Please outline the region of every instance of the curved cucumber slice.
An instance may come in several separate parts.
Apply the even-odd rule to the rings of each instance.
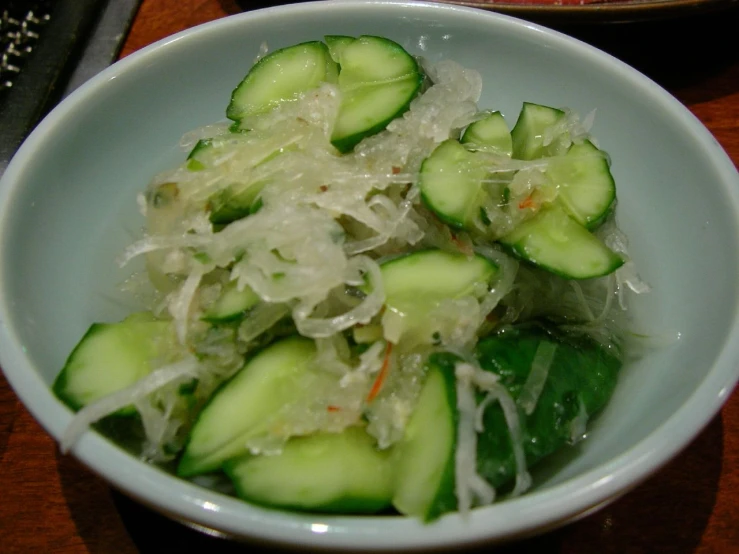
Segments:
[[[431,344],[435,341],[434,336],[441,331],[439,322],[427,316],[444,300],[472,296],[479,297],[488,290],[489,284],[497,272],[497,266],[491,261],[480,255],[469,256],[438,250],[424,250],[396,258],[382,264],[381,269],[386,298],[386,306],[392,317],[399,318],[399,334],[405,337],[411,337],[421,343]]]
[[[516,123],[511,131],[513,152],[513,158],[524,160],[531,160],[557,154],[560,146],[558,141],[554,140],[548,145],[544,146],[544,135],[546,130],[556,124],[564,117],[565,113],[561,110],[550,107],[526,102],[523,106]]]
[[[267,455],[247,456],[224,463],[224,469],[234,484],[239,497],[255,503],[281,508],[344,513],[375,513],[389,506],[393,490],[394,469],[390,462],[390,452],[378,450],[373,439],[362,428],[352,427],[339,434],[321,433],[304,437],[296,437],[287,442],[280,454],[272,456]]]
[[[588,140],[578,144],[573,144],[564,157],[552,161],[546,172],[559,189],[557,198],[566,210],[578,223],[592,229],[602,222],[608,214],[616,198],[616,187],[609,168],[609,163],[605,153],[601,151]]]
[[[202,319],[214,323],[221,323],[230,322],[242,319],[248,311],[262,300],[247,284],[242,290],[238,290],[236,281],[230,281],[223,289],[220,295],[204,314]]]
[[[554,206],[540,212],[531,219],[522,223],[510,233],[502,238],[501,242],[522,258],[536,265],[569,279],[584,279],[606,275],[614,271],[624,263],[623,259],[572,218],[561,208]]]
[[[345,47],[356,40],[354,37],[342,35],[328,35],[323,38],[328,46],[331,57],[335,62],[340,63],[341,55]]]
[[[247,441],[252,438],[269,434],[278,424],[282,409],[293,402],[312,395],[335,381],[336,377],[327,373],[320,373],[310,369],[310,361],[315,353],[314,341],[298,337],[290,337],[273,344],[262,351],[249,361],[245,367],[212,396],[195,423],[177,470],[179,476],[191,476],[212,471],[218,469],[224,461],[248,453]]]
[[[319,41],[311,41],[284,48],[268,54],[257,62],[233,92],[226,114],[228,118],[237,121],[249,116],[267,112],[282,102],[291,100],[299,94],[317,87],[323,82],[336,82],[337,74],[336,63],[332,60],[326,45]]]
[[[541,344],[547,343],[556,348],[545,382],[532,413],[527,415],[520,409],[523,443],[527,465],[531,466],[577,439],[588,421],[606,406],[615,389],[622,363],[617,353],[588,338],[558,337],[539,327],[515,327],[481,340],[476,349],[476,356],[482,368],[499,376],[501,382],[515,399],[519,400],[530,373],[536,353]],[[496,488],[505,486],[515,476],[516,466],[510,434],[502,409],[498,403],[493,403],[485,411],[483,418],[483,431],[478,438],[478,472]]]
[[[407,110],[411,101],[416,95],[423,81],[423,76],[415,59],[398,44],[386,38],[370,36],[363,36],[334,49],[339,58],[340,71],[338,81],[343,98],[331,140],[340,152],[348,152],[364,138],[383,130],[389,122]]]
[[[419,517],[426,521],[433,519],[445,512],[456,509],[457,502],[455,492],[455,458],[458,421],[454,364],[434,363],[444,355],[434,355],[429,362],[429,370],[414,411],[405,429],[405,436],[396,447],[394,455],[396,462],[396,488],[392,501],[395,508],[403,514]]]
[[[53,391],[58,398],[75,411],[107,395],[130,386],[153,370],[152,360],[160,359],[177,349],[171,322],[154,319],[149,313],[133,314],[121,322],[93,324],[72,352],[53,384]],[[134,413],[136,409],[131,406],[118,411],[122,415]]]
[[[513,146],[511,133],[505,120],[501,112],[495,111],[487,114],[484,118],[474,122],[468,126],[461,138],[461,144],[473,144],[487,147],[492,151],[510,157],[512,156]]]
[[[440,144],[422,164],[419,180],[419,185],[423,201],[442,221],[456,228],[470,227],[470,220],[478,213],[482,194],[482,183],[488,171],[478,159],[474,152],[468,150],[453,138]]]
[[[386,296],[386,302],[390,308],[408,312],[420,309],[424,305],[430,305],[446,298],[456,298],[475,293],[476,288],[487,285],[497,271],[496,264],[481,255],[468,256],[439,250],[423,250],[396,258],[382,264],[381,269]]]

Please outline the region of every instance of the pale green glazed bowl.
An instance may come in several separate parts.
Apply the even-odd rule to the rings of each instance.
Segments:
[[[450,58],[482,72],[485,83],[482,107],[501,110],[511,123],[524,101],[574,108],[583,115],[597,108],[594,134],[611,156],[619,194],[618,221],[631,238],[631,252],[642,276],[654,289],[635,303],[634,314],[642,328],[680,338],[625,368],[615,396],[580,448],[539,471],[537,486],[523,497],[474,511],[467,519],[452,514],[429,526],[407,518],[319,516],[267,510],[197,487],[140,462],[93,433],[87,433],[73,450],[74,455],[120,490],[167,515],[239,537],[273,540],[309,548],[377,549],[442,548],[522,536],[563,524],[613,499],[645,479],[689,443],[720,409],[739,377],[739,257],[739,177],[734,166],[707,130],[676,100],[651,81],[608,55],[552,31],[492,13],[429,2],[352,1],[305,3],[231,16],[170,37],[115,64],[76,91],[43,121],[21,148],[0,181],[0,364],[19,397],[51,435],[59,439],[72,414],[51,393],[49,387],[71,349],[92,321],[119,319],[127,312],[113,291],[130,270],[119,270],[115,259],[143,225],[134,198],[154,173],[183,159],[177,141],[185,131],[222,119],[232,88],[240,81],[265,40],[271,49],[332,34],[383,34],[401,43],[411,52],[435,60]]]

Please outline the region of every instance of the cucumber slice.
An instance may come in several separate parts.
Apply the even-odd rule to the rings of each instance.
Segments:
[[[573,144],[563,158],[553,160],[546,172],[558,188],[558,201],[577,222],[591,230],[605,219],[614,203],[616,196],[616,186],[610,170],[607,155],[588,141],[577,144]]]
[[[234,484],[238,496],[248,501],[273,507],[324,512],[348,513],[375,513],[389,506],[393,491],[394,469],[390,462],[390,452],[377,450],[374,439],[361,428],[351,427],[339,434],[321,433],[304,437],[296,437],[287,442],[280,454],[271,456],[267,455],[249,456],[232,460],[224,464],[224,470]]]
[[[337,376],[311,369],[310,363],[315,353],[314,341],[300,337],[289,337],[273,344],[263,350],[248,362],[246,366],[213,395],[196,420],[177,469],[178,475],[186,477],[217,470],[225,461],[248,453],[247,441],[253,438],[272,434],[289,437],[289,430],[278,431],[282,409],[297,401],[317,395],[317,392],[335,383]]]
[[[354,37],[339,35],[328,35],[323,38],[328,47],[331,57],[335,62],[340,63],[342,53],[345,47],[356,40]]]
[[[121,322],[111,323],[95,323],[89,329],[71,353],[52,387],[54,394],[69,407],[76,411],[101,398],[132,385],[153,370],[152,361],[165,358],[177,349],[171,321],[157,320],[148,312],[131,315]],[[135,408],[131,406],[118,411],[119,415],[135,414]]]
[[[476,349],[476,356],[483,369],[496,374],[514,399],[518,400],[531,371],[533,361],[540,345],[546,342],[557,347],[547,373],[546,381],[536,403],[534,411],[529,415],[519,410],[526,463],[529,467],[578,439],[586,423],[606,406],[616,387],[622,362],[615,350],[606,348],[591,339],[557,336],[539,325],[509,328],[504,332],[481,340]],[[498,403],[493,403],[485,411],[483,418],[483,430],[478,437],[478,472],[496,488],[506,486],[515,477],[516,465],[510,435],[502,409]]]
[[[371,36],[362,36],[340,47],[340,70],[338,81],[342,96],[342,101],[331,139],[332,144],[341,152],[348,152],[364,138],[383,130],[388,123],[406,111],[421,87],[423,76],[415,59],[398,44],[386,38]]]
[[[536,265],[568,279],[584,279],[606,275],[616,270],[624,263],[624,259],[610,249],[584,227],[574,220],[561,208],[555,205],[541,211],[532,218],[519,225],[510,233],[502,238],[500,242],[508,247],[518,256]]]
[[[485,288],[497,271],[497,266],[490,260],[478,254],[471,256],[439,250],[430,249],[415,252],[390,260],[381,265],[381,269],[386,296],[386,302],[391,309],[411,312],[446,298],[456,298],[475,293],[477,286]]]
[[[221,294],[205,313],[201,319],[213,323],[224,323],[238,321],[244,318],[250,309],[261,301],[260,297],[247,285],[242,290],[238,290],[236,281],[232,281],[225,285]]]
[[[258,209],[256,205],[260,194],[268,180],[255,182],[235,182],[213,194],[208,198],[206,209],[209,213],[209,220],[216,225],[225,225],[254,213]],[[249,147],[247,134],[232,133],[228,135],[205,139],[200,139],[188,156],[187,167],[190,171],[200,171],[213,168],[219,160],[234,154],[235,150],[239,148]],[[277,150],[272,152],[265,150],[262,158],[255,163],[255,167],[274,159],[282,154],[284,150]]]
[[[561,145],[557,138],[547,145],[543,144],[545,131],[560,121],[566,115],[563,111],[555,108],[526,102],[523,106],[516,123],[511,133],[512,138],[513,158],[524,160],[531,160],[560,153]]]
[[[338,68],[331,58],[327,46],[319,41],[311,41],[284,48],[268,54],[257,62],[233,92],[226,114],[228,118],[237,121],[249,116],[268,112],[282,102],[292,100],[299,94],[315,88],[324,82],[336,82]]]
[[[396,488],[392,501],[395,508],[402,514],[419,517],[425,521],[434,519],[443,513],[455,510],[457,505],[455,490],[455,457],[457,438],[458,419],[454,365],[445,354],[430,357],[428,374],[411,417],[406,426],[404,437],[396,447],[394,455],[396,462]]]
[[[489,284],[497,272],[497,266],[487,258],[476,254],[470,257],[465,255],[438,250],[423,250],[396,258],[380,265],[386,297],[386,307],[393,317],[400,319],[399,334],[411,342],[415,341],[426,344],[433,344],[435,335],[440,332],[440,323],[427,315],[444,300],[460,298],[466,296],[479,296],[488,290]]]
[[[453,138],[440,144],[423,163],[420,171],[419,184],[422,199],[427,207],[446,223],[455,228],[469,228],[472,220],[479,211],[481,200],[483,181],[488,172],[476,155]]]
[[[200,157],[207,156],[207,152],[211,149],[213,140],[214,139],[200,139],[192,149],[187,158],[187,169],[191,171],[200,171],[206,168],[206,164],[202,158]]]
[[[474,122],[468,126],[461,138],[461,144],[474,144],[480,146],[484,146],[494,152],[510,157],[512,156],[513,146],[511,133],[505,120],[501,112],[495,111],[487,114],[484,118]]]
[[[248,144],[249,137],[244,133],[233,132],[228,134],[215,137],[201,139],[197,142],[188,155],[187,160],[187,169],[195,172],[213,168],[224,155],[232,153],[235,148],[242,148]]]
[[[208,200],[207,209],[210,213],[209,218],[210,222],[216,225],[226,225],[234,221],[236,221],[256,212],[259,208],[260,194],[267,182],[260,182],[251,184],[245,187],[242,185],[233,185],[222,190],[212,195]]]

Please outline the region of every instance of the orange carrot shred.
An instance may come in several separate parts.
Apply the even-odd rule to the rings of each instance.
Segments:
[[[451,240],[460,252],[468,256],[473,255],[474,251],[469,244],[463,241],[455,234],[451,232]]]
[[[341,408],[338,406],[332,405],[328,405],[327,407],[327,411],[330,412],[337,412],[341,411]]]
[[[533,208],[534,207],[533,194],[528,195],[524,200],[519,203],[519,209]]]
[[[368,403],[372,402],[379,393],[380,392],[388,374],[390,365],[390,360],[393,346],[392,342],[388,342],[386,348],[382,366],[374,382],[370,391],[367,396],[366,401]]]

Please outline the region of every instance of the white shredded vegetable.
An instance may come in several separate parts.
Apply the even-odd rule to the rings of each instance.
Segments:
[[[479,413],[477,421],[482,422],[482,415],[489,404],[496,401],[501,405],[511,439],[516,467],[515,485],[511,493],[512,497],[518,496],[530,488],[532,482],[531,477],[527,469],[527,464],[523,444],[523,437],[521,423],[517,406],[507,389],[500,384],[496,376],[477,367],[473,367],[472,380],[479,389],[487,393],[485,398],[478,407]]]
[[[495,490],[477,472],[477,433],[482,430],[479,422],[478,409],[475,397],[475,389],[473,385],[477,369],[466,363],[458,363],[455,367],[457,402],[457,407],[459,414],[459,420],[457,434],[457,447],[455,455],[455,489],[460,513],[465,514],[475,505],[484,505],[492,503],[495,498]]]
[[[420,60],[427,78],[423,90],[404,113],[374,135],[364,138],[350,153],[340,154],[330,141],[343,97],[339,85],[326,83],[270,110],[232,124],[220,121],[185,133],[179,146],[191,155],[180,165],[157,175],[136,201],[145,220],[145,234],[126,248],[118,260],[122,266],[141,256],[146,262],[146,277],[130,278],[125,287],[149,302],[152,315],[173,322],[177,353],[135,384],[80,409],[61,439],[62,451],[67,452],[91,424],[132,405],[139,413],[145,437],[140,456],[150,462],[172,461],[184,447],[190,428],[215,391],[242,368],[254,351],[295,333],[314,340],[316,350],[309,375],[294,377],[309,394],[274,410],[260,432],[242,441],[251,454],[278,454],[289,438],[362,425],[382,450],[401,442],[426,377],[429,355],[443,351],[459,357],[455,370],[458,419],[454,471],[458,510],[463,514],[496,500],[496,490],[478,471],[478,440],[484,440],[484,412],[496,402],[502,409],[515,460],[514,497],[532,486],[524,449],[525,416],[535,411],[557,353],[557,345],[543,340],[535,351],[531,369],[516,401],[498,374],[482,369],[475,355],[479,339],[519,323],[544,321],[573,336],[587,335],[609,348],[620,341],[627,294],[648,292],[629,257],[627,241],[611,215],[595,234],[627,262],[611,276],[574,282],[521,262],[495,242],[559,197],[560,190],[546,171],[552,163],[559,163],[571,144],[590,140],[595,111],[582,119],[570,109],[542,134],[543,143],[554,155],[536,160],[516,160],[486,145],[467,145],[485,169],[472,223],[463,230],[443,223],[427,206],[418,182],[423,163],[442,142],[459,137],[466,126],[482,117],[478,102],[482,92],[482,75],[449,60],[433,64]],[[429,300],[419,294],[427,309],[409,333],[410,318],[387,303],[382,264],[393,257],[431,248],[485,258],[495,266],[494,276],[455,297]],[[228,292],[237,295],[253,292],[253,300],[217,318],[212,311]],[[571,443],[583,438],[589,414],[580,400],[580,413],[569,425]],[[212,487],[231,489],[216,479]],[[256,60],[269,52],[264,43]]]
[[[529,374],[524,385],[519,394],[518,401],[519,404],[527,415],[532,414],[535,409],[540,395],[547,381],[549,369],[554,359],[557,348],[556,344],[546,341],[542,341],[536,350]]]
[[[65,431],[62,437],[60,447],[63,453],[68,452],[90,425],[106,416],[132,404],[170,383],[176,382],[197,376],[199,366],[196,359],[189,357],[183,360],[156,370],[127,388],[118,391],[82,408],[75,416]]]

